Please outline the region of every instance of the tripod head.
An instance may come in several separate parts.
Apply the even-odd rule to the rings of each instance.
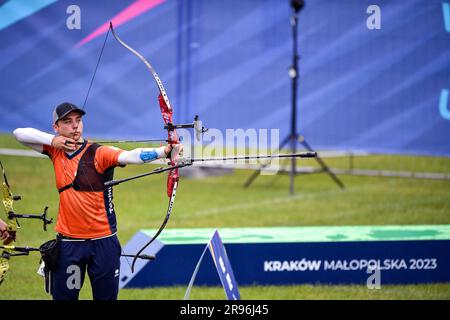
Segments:
[[[293,8],[296,13],[302,10],[305,5],[305,4],[304,0],[291,0],[290,3],[291,7]]]

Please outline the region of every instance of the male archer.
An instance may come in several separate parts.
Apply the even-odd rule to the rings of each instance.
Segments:
[[[90,142],[83,138],[83,123],[82,118],[85,114],[84,110],[71,103],[64,102],[57,106],[53,113],[53,129],[57,135],[50,134],[31,128],[19,128],[14,131],[15,138],[23,144],[49,157],[53,163],[57,187],[60,197],[56,228],[60,248],[57,260],[57,269],[51,272],[51,293],[54,300],[77,300],[87,270],[91,283],[94,300],[116,300],[118,293],[121,247],[116,234],[117,230],[112,191],[112,187],[105,188],[103,183],[113,179],[113,171],[115,167],[130,164],[144,164],[159,158],[171,158],[174,163],[183,146],[179,144],[156,148],[140,148],[129,151]]]

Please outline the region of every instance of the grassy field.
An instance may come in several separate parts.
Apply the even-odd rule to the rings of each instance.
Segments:
[[[324,173],[297,177],[295,195],[289,196],[289,178],[283,175],[259,177],[250,188],[245,190],[241,187],[252,171],[237,170],[231,174],[198,180],[181,178],[174,210],[167,228],[210,227],[308,226],[369,225],[450,224],[450,181],[426,180],[354,176],[340,176],[347,187],[343,192]],[[384,286],[379,290],[369,290],[364,286],[328,286],[320,285],[245,287],[239,287],[243,299],[450,299],[450,283],[428,285]],[[122,243],[126,243],[140,228],[157,228],[163,220],[168,200],[165,194],[165,174],[142,179],[115,187],[115,207],[118,215],[119,237]],[[51,162],[47,159],[1,155],[0,159],[6,167],[9,181],[15,193],[22,195],[23,200],[15,204],[16,212],[33,213],[38,212],[48,205],[50,216],[55,218],[58,206],[58,193],[54,185],[54,175]],[[33,254],[28,257],[18,257],[10,260],[11,266],[0,289],[0,299],[50,299],[43,291],[43,281],[36,273],[39,263],[39,255]],[[356,159],[355,164],[360,168],[441,172],[450,173],[450,159],[441,158],[386,156],[370,156]],[[172,287],[140,290],[121,290],[119,299],[182,299],[186,287]],[[36,221],[23,220],[17,245],[38,246],[53,236],[53,231],[45,233]],[[225,294],[221,288],[194,287],[191,299],[225,299]],[[153,166],[130,166],[116,170],[116,178],[125,177],[146,171]],[[11,136],[0,136],[0,148],[22,148]],[[87,280],[81,292],[82,299],[91,299],[89,284]],[[346,166],[346,159],[326,159],[331,166]],[[314,160],[301,160],[298,165],[313,165]]]

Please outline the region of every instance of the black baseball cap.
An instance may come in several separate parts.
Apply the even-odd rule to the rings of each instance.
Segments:
[[[53,122],[54,124],[61,119],[67,115],[71,112],[76,111],[80,113],[81,115],[85,115],[85,111],[79,108],[74,104],[67,102],[63,102],[56,107],[53,112]]]

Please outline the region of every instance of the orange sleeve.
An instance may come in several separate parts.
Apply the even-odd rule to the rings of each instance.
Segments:
[[[112,167],[120,166],[118,159],[119,155],[124,151],[118,148],[110,146],[102,146],[97,149],[97,150],[95,158],[95,166],[98,173],[102,174],[108,169]]]

